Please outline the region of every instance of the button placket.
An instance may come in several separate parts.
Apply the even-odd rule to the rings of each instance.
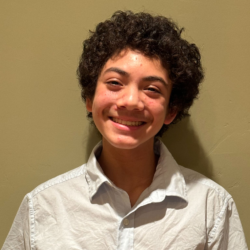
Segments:
[[[128,216],[123,218],[120,222],[119,236],[118,241],[118,245],[117,250],[125,250],[130,249],[128,250],[133,250],[134,238],[134,213],[129,215]]]

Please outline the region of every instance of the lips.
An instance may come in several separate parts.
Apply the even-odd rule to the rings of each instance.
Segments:
[[[129,121],[116,118],[111,117],[111,119],[113,122],[129,126],[139,126],[143,124],[145,122],[139,121]]]

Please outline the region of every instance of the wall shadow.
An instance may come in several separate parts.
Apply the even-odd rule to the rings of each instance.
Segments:
[[[185,118],[185,119],[169,128],[169,129],[166,133],[162,138],[163,143],[165,144],[175,159],[179,164],[183,166],[194,170],[206,176],[211,179],[214,179],[213,166],[211,162],[203,149],[198,137],[193,129],[192,124],[189,117]]]
[[[100,133],[97,129],[95,125],[91,123],[90,123],[88,127],[87,141],[86,148],[86,152],[85,156],[87,161],[89,157],[89,156],[91,153],[94,147],[102,138],[101,134]]]

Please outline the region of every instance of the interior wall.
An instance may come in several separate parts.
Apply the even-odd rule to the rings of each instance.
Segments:
[[[178,124],[167,132],[163,139],[179,163],[203,173],[216,181],[231,193],[236,202],[247,240],[250,245],[250,220],[249,215],[250,167],[250,107],[249,96],[250,34],[248,30],[250,25],[250,1],[242,0],[200,0],[143,0],[131,1],[111,0],[107,1],[75,0],[45,0],[41,1],[27,0],[0,0],[0,82],[1,86],[0,99],[0,246],[6,237],[23,196],[41,183],[84,163],[92,147],[100,137],[85,118],[85,107],[81,100],[80,91],[75,73],[82,48],[82,42],[88,35],[89,29],[93,29],[97,23],[106,19],[116,10],[146,11],[170,17],[186,28],[184,35],[188,40],[197,44],[201,51],[206,77],[202,85],[200,96],[191,110],[191,117]]]

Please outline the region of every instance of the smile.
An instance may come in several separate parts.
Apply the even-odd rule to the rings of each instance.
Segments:
[[[113,122],[129,126],[139,126],[143,124],[143,122],[139,121],[129,121],[123,120],[116,118],[111,118],[111,119]]]

